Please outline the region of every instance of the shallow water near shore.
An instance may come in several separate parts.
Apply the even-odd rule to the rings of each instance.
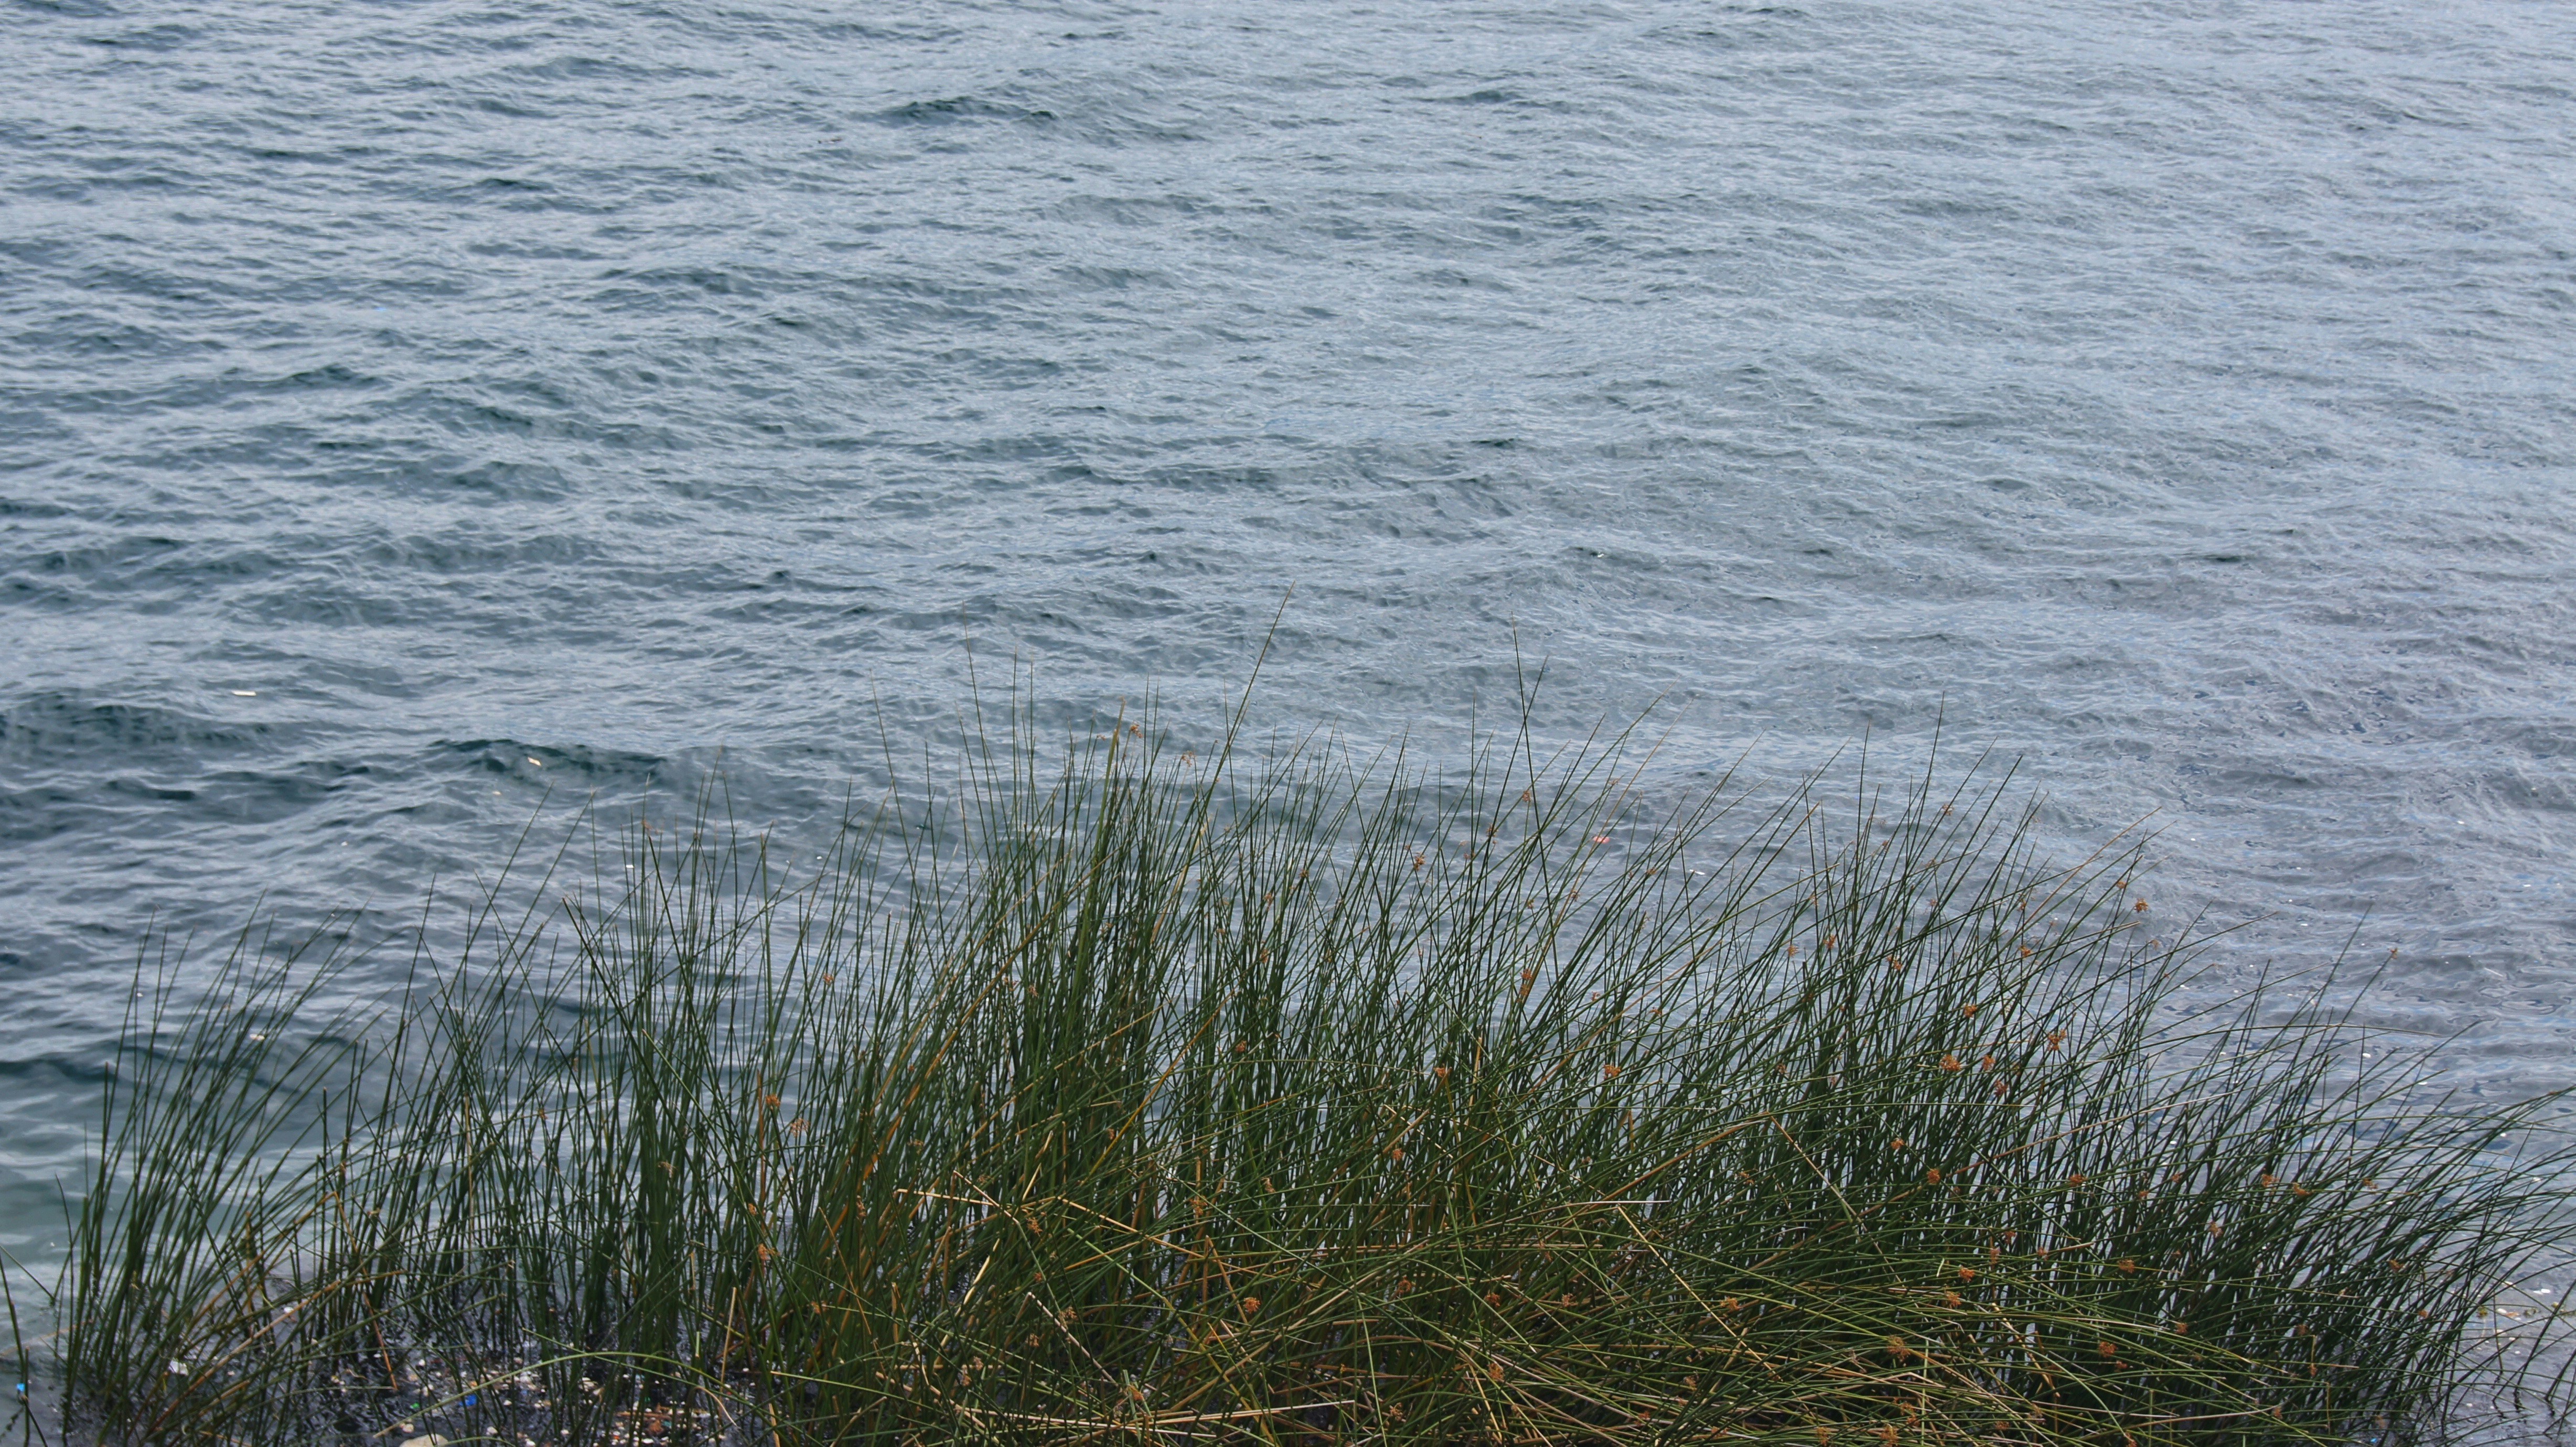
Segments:
[[[1149,690],[1211,733],[1269,637],[1251,725],[1447,751],[1514,710],[1514,650],[1550,665],[1534,724],[1558,738],[1653,705],[1662,790],[1732,765],[1785,778],[1858,741],[1910,767],[1931,744],[2018,756],[2068,857],[2143,819],[2161,834],[2156,917],[2236,923],[2240,966],[2387,956],[2371,1019],[2444,1037],[2461,1088],[2496,1100],[2566,1083],[2576,987],[2576,601],[2574,321],[2576,19],[2559,7],[1497,5],[1459,10],[960,4],[851,16],[793,4],[542,6],[474,0],[414,8],[14,4],[0,38],[15,83],[0,101],[0,920],[0,1246],[44,1258],[142,941],[354,906],[362,938],[398,930],[432,882],[490,874],[535,811],[688,789],[720,760],[735,816],[800,839],[961,727],[971,651],[988,689],[1025,660],[1049,722],[1091,730]]]

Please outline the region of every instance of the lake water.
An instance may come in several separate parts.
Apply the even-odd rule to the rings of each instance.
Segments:
[[[360,905],[362,933],[412,916],[431,880],[488,872],[543,798],[628,800],[723,764],[739,816],[796,833],[956,715],[972,648],[988,686],[1026,661],[1048,727],[1079,727],[1153,688],[1198,725],[1245,676],[1288,591],[1254,716],[1442,753],[1509,704],[1514,648],[1552,663],[1537,722],[1559,735],[1654,703],[1672,780],[1733,760],[1778,779],[1853,741],[1916,761],[1932,736],[2017,758],[2069,855],[2143,818],[2162,831],[2157,909],[2246,924],[2229,969],[2355,953],[2390,963],[2368,1018],[2447,1034],[2458,1083],[2491,1099],[2569,1081],[2576,994],[2576,8],[2553,3],[1366,4],[220,3],[11,3],[0,11],[0,1217],[0,1244],[41,1255],[146,929],[221,934],[266,904],[294,921]]]

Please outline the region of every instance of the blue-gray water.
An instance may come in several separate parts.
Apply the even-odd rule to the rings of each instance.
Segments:
[[[1257,715],[1449,748],[1508,692],[1512,644],[1554,661],[1540,722],[1558,732],[1658,699],[1674,776],[1742,754],[1776,776],[1855,738],[1917,758],[1942,710],[1951,740],[2020,755],[2065,852],[2148,815],[2163,832],[2158,909],[2246,921],[2242,961],[2396,952],[2372,1018],[2462,1035],[2447,1063],[2491,1096],[2567,1081],[2576,949],[2568,870],[2576,831],[2576,9],[2551,3],[1805,4],[816,5],[741,3],[10,4],[0,9],[0,1223],[0,1244],[45,1254],[47,1183],[75,1159],[134,949],[151,921],[202,931],[362,902],[389,928],[438,876],[488,869],[545,790],[619,798],[725,758],[740,814],[801,828],[874,764],[960,704],[969,635],[989,680],[1019,654],[1058,724],[1158,686],[1186,716],[1237,683],[1292,584]]]

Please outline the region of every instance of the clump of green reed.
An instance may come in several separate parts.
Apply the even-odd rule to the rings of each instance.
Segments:
[[[1216,1441],[1883,1444],[2342,1441],[2373,1423],[2438,1434],[2462,1391],[2519,1370],[2471,1342],[2496,1291],[2560,1247],[2565,1156],[2530,1152],[2530,1109],[2460,1111],[2391,1057],[2357,1070],[2350,1032],[2257,994],[2184,1010],[2181,930],[2149,926],[2131,855],[2045,868],[2000,785],[1965,782],[1751,810],[1723,789],[1654,813],[1623,741],[1547,755],[1507,738],[1447,780],[1311,750],[1193,760],[1144,719],[1041,760],[1029,725],[974,757],[949,804],[892,801],[800,879],[743,838],[634,830],[612,871],[513,918],[487,900],[467,945],[374,1023],[310,1021],[328,967],[237,964],[175,1025],[147,1010],[117,1065],[60,1307],[66,1398],[109,1441],[289,1441],[406,1429],[504,1441]]]

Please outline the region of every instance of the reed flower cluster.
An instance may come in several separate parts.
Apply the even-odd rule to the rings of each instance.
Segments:
[[[1755,809],[1722,785],[1681,804],[1644,796],[1626,740],[1542,751],[1506,735],[1449,778],[1315,748],[1186,759],[1147,718],[1046,750],[1027,721],[973,755],[944,803],[907,795],[850,822],[831,856],[795,873],[702,810],[696,831],[633,827],[596,873],[528,868],[478,903],[465,944],[373,1014],[322,1009],[357,976],[320,959],[241,956],[186,1004],[148,990],[113,1076],[57,1307],[62,1393],[77,1426],[108,1441],[885,1442],[1777,1443],[1787,1447],[2347,1441],[2363,1430],[2437,1435],[2472,1385],[2513,1382],[2530,1342],[2482,1351],[2483,1308],[2562,1245],[2568,1176],[2525,1108],[2464,1110],[2283,986],[2212,997],[2185,930],[2150,913],[2132,852],[2049,866],[2005,783],[1923,776]]]

